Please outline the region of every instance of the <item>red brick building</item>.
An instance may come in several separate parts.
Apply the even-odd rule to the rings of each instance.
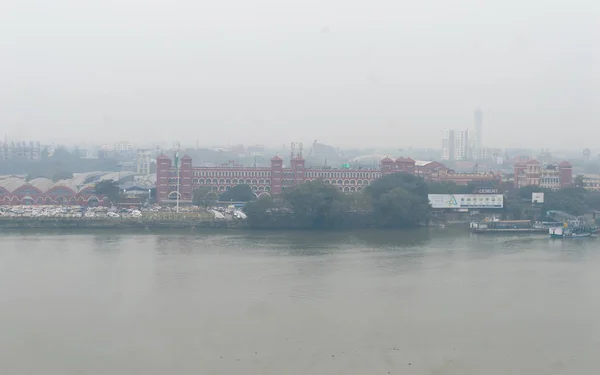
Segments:
[[[373,181],[383,175],[402,171],[414,174],[415,162],[409,158],[399,158],[395,160],[388,158],[381,160],[381,169],[341,169],[305,168],[305,160],[300,156],[295,157],[290,160],[289,166],[284,166],[282,158],[276,156],[270,160],[270,167],[244,167],[232,166],[210,167],[193,167],[191,158],[186,155],[181,160],[181,167],[179,173],[179,187],[180,201],[191,201],[194,190],[199,187],[206,186],[216,193],[219,194],[239,184],[246,184],[250,186],[257,196],[266,195],[279,195],[287,188],[309,181],[320,179],[346,193],[360,192]],[[157,158],[157,200],[162,203],[177,200],[177,171],[171,159],[163,154]]]
[[[474,181],[479,182],[499,180],[499,176],[494,174],[467,174],[453,173],[441,163],[432,162],[431,168],[426,170],[417,168],[414,159],[401,157],[395,160],[387,157],[380,161],[380,169],[342,169],[306,168],[304,159],[300,156],[291,159],[288,166],[284,166],[283,159],[277,156],[271,159],[269,167],[247,167],[231,166],[209,167],[193,167],[191,158],[187,155],[181,158],[179,174],[179,193],[181,202],[191,202],[194,190],[202,186],[209,187],[215,194],[220,194],[239,184],[248,184],[257,196],[266,195],[272,196],[281,194],[285,189],[308,181],[321,180],[334,186],[342,192],[347,193],[360,192],[375,180],[386,174],[403,172],[420,175],[429,180],[442,180],[453,181],[459,184],[467,184]],[[157,172],[156,193],[158,202],[174,202],[177,198],[177,171],[171,159],[163,154],[157,158]]]
[[[547,189],[556,190],[572,186],[573,179],[572,172],[572,166],[569,162],[564,161],[559,164],[543,165],[535,159],[532,159],[527,161],[518,163],[514,165],[514,180],[515,188],[521,188],[527,186],[536,186]]]

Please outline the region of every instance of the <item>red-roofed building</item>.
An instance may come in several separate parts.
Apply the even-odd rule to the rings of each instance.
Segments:
[[[537,186],[541,188],[552,190],[558,190],[572,185],[572,166],[569,162],[564,161],[557,165],[556,164],[543,166],[539,161],[532,159],[527,161],[518,163],[514,165],[514,182],[516,188],[521,188],[527,186]]]
[[[180,202],[191,202],[194,189],[203,186],[209,187],[215,193],[220,194],[239,184],[248,184],[257,196],[266,195],[280,195],[285,189],[308,181],[321,180],[334,186],[344,193],[360,192],[375,180],[385,175],[400,172],[410,173],[419,175],[428,180],[453,181],[459,184],[495,180],[497,175],[472,173],[468,174],[453,173],[441,163],[435,162],[416,162],[412,159],[401,157],[395,160],[388,157],[382,158],[379,169],[338,169],[306,168],[304,158],[297,156],[291,159],[289,166],[284,166],[282,157],[276,156],[271,159],[271,167],[242,167],[236,166],[204,167],[193,167],[189,157],[182,158],[182,166],[180,172]],[[157,201],[162,202],[174,202],[177,197],[177,173],[168,157],[162,155],[157,158]],[[187,176],[191,176],[191,183],[188,183]]]

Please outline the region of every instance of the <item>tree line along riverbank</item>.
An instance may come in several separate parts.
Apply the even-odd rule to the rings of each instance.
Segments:
[[[342,193],[334,187],[319,180],[304,183],[284,191],[282,200],[259,199],[248,203],[245,208],[250,228],[280,229],[311,229],[362,228],[368,227],[381,228],[406,228],[432,225],[439,222],[446,223],[450,220],[468,221],[477,219],[471,212],[464,214],[449,212],[433,217],[428,194],[471,194],[482,186],[462,185],[446,182],[432,182],[415,175],[400,172],[379,178],[360,192],[349,194]],[[600,210],[600,192],[588,191],[575,179],[573,186],[555,191],[551,191],[532,186],[516,189],[510,181],[493,187],[504,193],[504,204],[502,208],[479,211],[479,216],[493,215],[502,219],[521,219],[538,220],[543,219],[548,211],[561,211],[579,216]],[[545,200],[543,204],[532,204],[532,196],[534,192],[545,192]]]

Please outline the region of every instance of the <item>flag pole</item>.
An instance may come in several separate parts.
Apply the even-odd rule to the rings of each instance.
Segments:
[[[178,145],[176,153],[175,163],[176,165],[177,172],[176,176],[177,180],[177,185],[176,204],[176,213],[179,213],[179,208],[180,188],[180,166],[179,145]]]

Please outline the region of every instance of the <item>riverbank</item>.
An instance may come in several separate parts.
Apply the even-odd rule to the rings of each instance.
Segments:
[[[147,217],[120,219],[104,218],[40,218],[20,217],[0,218],[0,229],[110,229],[193,229],[216,228],[234,228],[239,229],[247,227],[245,221],[237,220],[217,220],[197,217],[193,218],[182,216],[181,217],[161,218]]]

